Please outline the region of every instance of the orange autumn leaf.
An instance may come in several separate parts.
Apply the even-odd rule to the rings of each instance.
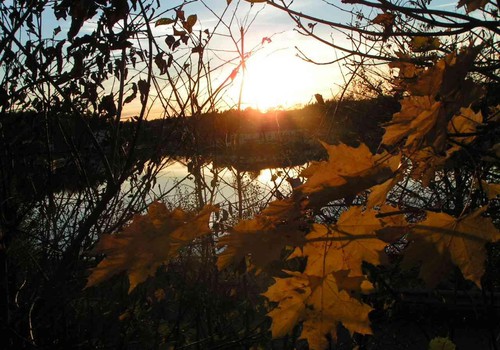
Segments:
[[[400,179],[399,180],[399,176],[395,176],[380,184],[374,186],[370,188],[370,192],[368,196],[366,205],[367,209],[372,209],[377,206],[382,205],[385,203],[388,194],[391,190],[397,183]]]
[[[272,318],[271,332],[274,338],[282,337],[291,332],[296,324],[303,322],[300,338],[308,340],[310,349],[325,349],[328,344],[328,335],[336,339],[336,329],[340,322],[352,333],[372,334],[368,315],[372,308],[351,296],[348,291],[339,288],[339,283],[333,274],[320,278],[297,272],[287,272],[292,276],[288,278],[275,278],[276,282],[263,294],[269,301],[278,303],[275,309],[269,312],[268,316]],[[343,284],[353,284],[345,281],[345,276],[341,274]]]
[[[411,150],[417,149],[423,146],[434,144],[436,137],[435,133],[430,134],[431,130],[435,129],[438,124],[438,119],[444,117],[441,112],[442,104],[434,100],[429,96],[411,96],[404,98],[401,102],[401,108],[400,112],[394,114],[392,121],[386,124],[385,129],[386,130],[381,143],[391,146],[395,145],[406,138],[404,143],[404,147]],[[438,133],[444,133],[447,131],[445,130],[438,130]]]
[[[445,74],[448,68],[449,67],[455,65],[457,61],[456,53],[452,52],[438,61],[433,66],[426,69],[420,73],[417,79],[414,83],[408,85],[407,87],[413,96],[428,96],[434,100],[434,98],[440,91],[442,87]]]
[[[301,250],[296,250],[291,257],[304,256],[308,258],[304,273],[313,276],[321,277],[333,272],[337,272],[341,270],[349,270],[352,277],[364,275],[361,267],[363,260],[377,266],[385,262],[384,250],[387,244],[378,238],[376,231],[381,230],[384,226],[382,221],[376,217],[376,212],[371,210],[362,213],[361,207],[352,207],[347,211],[341,214],[336,225],[328,225],[314,224],[312,230],[306,237],[307,242]]]
[[[273,338],[277,338],[282,337],[291,332],[295,325],[304,319],[307,305],[306,303],[312,292],[308,276],[299,273],[289,272],[294,277],[286,278],[275,278],[275,284],[269,287],[267,291],[263,294],[269,301],[279,303],[278,306],[267,314],[273,319],[271,330]]]
[[[304,237],[304,233],[300,228],[302,222],[301,217],[300,209],[291,199],[272,201],[264,211],[253,219],[240,221],[227,234],[219,239],[218,247],[223,248],[222,252],[218,255],[217,264],[219,269],[223,269],[233,262],[238,262],[245,258],[250,257],[251,263],[260,268],[266,267],[270,262],[280,259],[283,249],[288,246],[299,246],[303,244]]]
[[[372,334],[368,314],[373,310],[369,305],[365,304],[354,298],[346,290],[339,290],[337,283],[333,275],[330,275],[321,280],[319,285],[314,289],[312,294],[308,301],[310,306],[307,310],[306,319],[303,324],[303,328],[300,338],[307,340],[311,350],[318,350],[328,348],[330,335],[335,341],[337,338],[337,327],[340,322],[351,333]]]
[[[373,284],[369,281],[365,275],[361,276],[350,276],[350,270],[341,270],[331,273],[335,278],[336,283],[339,290],[343,290],[347,291],[352,294],[356,293],[357,294],[363,293],[366,294],[373,292],[374,288]]]
[[[158,267],[177,255],[180,249],[190,243],[196,238],[209,233],[208,223],[211,213],[215,211],[215,207],[207,205],[196,216],[179,209],[169,211],[163,203],[153,202],[145,215],[135,215],[131,223],[122,232],[111,235],[102,235],[94,251],[99,254],[104,254],[105,258],[93,269],[87,283],[86,288],[93,286],[123,271],[127,271],[130,284],[129,292],[156,272]]]
[[[481,278],[484,273],[484,265],[486,257],[485,243],[496,241],[500,239],[500,233],[493,224],[490,218],[481,216],[488,207],[482,207],[467,215],[457,218],[444,213],[427,212],[427,219],[411,228],[410,240],[414,240],[405,253],[403,263],[408,266],[421,263],[420,277],[430,286],[435,286],[440,279],[447,274],[454,264],[461,270],[464,277],[474,282],[479,288]]]
[[[482,93],[476,84],[466,79],[468,73],[474,64],[475,58],[481,50],[480,46],[471,46],[462,50],[458,53],[454,52],[449,53],[430,67],[420,73],[415,81],[406,85],[406,89],[414,96],[428,96],[435,100],[450,101],[459,98],[459,104],[467,99],[473,100],[481,95]],[[464,102],[469,105],[472,101]]]
[[[459,113],[456,115],[449,121],[447,129],[451,137],[458,142],[465,145],[470,144],[477,137],[474,135],[467,135],[476,133],[478,127],[483,121],[483,117],[481,111],[476,113],[469,107],[467,108],[461,108]],[[456,151],[460,150],[461,147],[457,144],[453,144],[450,150],[446,152],[450,154]]]
[[[351,147],[344,144],[334,145],[322,144],[328,152],[329,160],[320,162],[313,162],[308,168],[303,171],[301,175],[307,178],[306,182],[297,188],[297,192],[308,198],[308,207],[317,209],[333,200],[355,195],[364,190],[375,185],[383,182],[390,178],[399,167],[400,159],[399,155],[393,156],[387,153],[379,154],[372,154],[366,145],[362,144],[356,148]]]
[[[389,67],[391,68],[395,68],[399,69],[399,73],[398,77],[400,78],[407,79],[413,78],[419,73],[419,69],[413,64],[408,62],[400,61],[389,62]]]

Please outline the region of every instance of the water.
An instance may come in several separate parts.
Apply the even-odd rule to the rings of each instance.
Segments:
[[[155,185],[151,191],[153,198],[158,198],[173,207],[185,207],[200,206],[208,203],[215,204],[232,212],[242,211],[245,216],[251,216],[265,207],[270,201],[286,197],[291,193],[292,188],[288,179],[298,177],[305,165],[276,168],[269,168],[253,171],[240,171],[232,167],[216,167],[213,162],[208,162],[194,169],[189,166],[190,161],[182,160],[174,160],[159,172]]]

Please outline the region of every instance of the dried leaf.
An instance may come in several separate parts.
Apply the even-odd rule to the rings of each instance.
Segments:
[[[304,238],[304,233],[301,229],[301,215],[300,210],[292,200],[279,200],[271,203],[261,214],[250,220],[242,220],[228,232],[229,234],[220,238],[218,244],[219,247],[225,247],[218,257],[217,264],[219,269],[223,269],[234,261],[239,261],[250,256],[252,264],[260,268],[266,267],[270,262],[280,259],[283,249],[288,246],[297,246],[302,245]]]
[[[88,279],[87,288],[97,284],[123,271],[127,271],[130,283],[129,292],[156,272],[158,267],[177,255],[180,249],[196,238],[209,233],[208,221],[212,212],[217,209],[212,206],[205,206],[199,214],[195,216],[189,214],[179,209],[169,211],[163,203],[155,202],[149,206],[147,214],[143,215],[135,215],[130,225],[125,228],[123,232],[111,235],[102,235],[94,251],[96,253],[107,255],[92,272]]]
[[[386,131],[381,142],[386,145],[395,145],[405,138],[407,138],[403,146],[410,150],[415,150],[425,146],[434,145],[437,134],[445,134],[447,130],[435,130],[436,126],[440,125],[437,120],[444,117],[442,112],[441,114],[442,103],[436,101],[430,96],[411,96],[404,98],[401,102],[401,108],[400,112],[394,114],[392,121],[385,126]],[[435,132],[430,134],[431,130]]]
[[[488,207],[482,207],[468,215],[458,218],[442,213],[427,212],[426,220],[414,226],[411,231],[410,239],[414,241],[406,251],[404,257],[404,264],[409,265],[414,265],[420,262],[421,266],[420,277],[430,286],[435,286],[441,277],[448,272],[453,264],[459,267],[465,278],[475,282],[477,286],[481,287],[480,280],[484,272],[484,264],[486,256],[485,243],[496,241],[500,239],[500,233],[495,227],[490,218],[480,216]]]
[[[136,98],[137,94],[137,85],[136,83],[132,83],[132,93],[124,99],[123,105],[124,104],[129,103],[133,101]]]
[[[176,36],[180,36],[182,38],[188,38],[187,35],[186,31],[182,30],[179,30],[174,27],[173,30],[173,35]]]
[[[318,104],[321,105],[325,105],[325,102],[322,95],[320,94],[315,94],[315,98]]]
[[[167,73],[168,67],[167,61],[163,58],[163,52],[159,52],[155,57],[154,61],[160,71],[159,75],[162,75]]]
[[[366,206],[367,210],[372,209],[376,206],[384,204],[388,193],[395,185],[400,179],[396,176],[393,177],[383,183],[378,185],[376,185],[370,188],[370,193],[368,197]]]
[[[272,334],[274,338],[281,337],[291,332],[297,323],[303,321],[301,338],[308,341],[310,349],[325,349],[328,344],[328,338],[330,334],[335,340],[337,327],[340,322],[352,333],[356,332],[364,334],[371,334],[368,315],[372,308],[349,295],[345,290],[340,290],[334,275],[329,275],[324,278],[311,277],[301,273],[289,272],[293,277],[277,279],[275,284],[270,287],[263,295],[271,301],[279,303],[277,307],[267,314],[272,318]]]
[[[307,263],[304,273],[313,276],[321,277],[333,272],[337,272],[341,270],[349,270],[352,277],[363,275],[361,267],[363,260],[377,266],[385,262],[384,250],[387,244],[379,239],[375,232],[383,228],[383,222],[375,216],[375,211],[362,212],[360,207],[352,207],[347,211],[341,214],[336,225],[328,225],[314,224],[312,230],[306,237],[307,242],[302,250],[302,255],[308,257]]]
[[[115,104],[114,97],[112,93],[109,94],[102,97],[101,101],[98,106],[100,114],[101,113],[105,113],[106,116],[110,118],[116,115],[117,113],[117,109]]]
[[[440,40],[437,38],[429,36],[417,36],[412,38],[411,43],[412,51],[417,52],[426,52],[431,50],[435,50],[439,48],[441,44]]]
[[[390,13],[381,13],[383,14],[378,14],[372,21],[373,24],[379,24],[385,26],[389,26],[394,24],[395,16],[394,14]]]
[[[176,18],[182,20],[180,21],[185,21],[185,13],[182,9],[182,5],[180,8],[176,9]]]
[[[187,31],[188,33],[192,33],[193,28],[197,21],[197,15],[189,15],[185,22],[183,22],[183,26]]]
[[[478,127],[483,121],[483,116],[480,110],[477,114],[469,107],[467,108],[461,108],[460,113],[454,116],[450,121],[447,128],[449,134],[450,134],[460,143],[466,145],[471,143],[477,137],[474,135],[466,135],[476,133]],[[462,148],[458,145],[454,144],[451,151],[447,153],[451,153]],[[460,134],[458,135],[453,135],[454,134]]]
[[[333,200],[338,199],[357,194],[362,191],[372,186],[386,181],[398,169],[400,161],[400,155],[393,156],[386,153],[376,155],[372,154],[366,145],[362,144],[356,148],[341,144],[337,146],[322,143],[328,153],[329,157],[328,161],[317,162],[313,162],[308,168],[303,171],[301,175],[308,178],[307,181],[296,189],[298,193],[308,197],[308,208],[319,208]]]
[[[141,104],[145,104],[147,101],[147,99],[149,92],[150,87],[147,81],[143,80],[139,80],[138,83],[138,87],[140,94],[140,98]]]
[[[155,23],[155,27],[163,25],[167,25],[175,23],[175,20],[170,18],[160,18],[162,19],[158,19]]]
[[[460,0],[457,7],[459,8],[465,6],[466,8],[466,12],[468,13],[473,11],[477,9],[484,8],[489,2],[489,0]]]

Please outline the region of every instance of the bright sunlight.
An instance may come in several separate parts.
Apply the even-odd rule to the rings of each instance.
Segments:
[[[242,108],[250,107],[265,111],[274,108],[281,108],[288,109],[300,104],[308,103],[312,99],[311,91],[314,91],[314,85],[317,85],[317,80],[313,78],[310,71],[311,66],[293,56],[275,53],[267,56],[257,56],[251,57],[247,62],[242,100]],[[233,92],[237,95],[239,92],[240,81],[236,82]]]

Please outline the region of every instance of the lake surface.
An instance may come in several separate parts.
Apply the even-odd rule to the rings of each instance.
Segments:
[[[160,171],[156,180],[156,184],[151,190],[153,196],[162,199],[175,207],[183,207],[193,205],[198,200],[208,203],[217,204],[234,213],[240,206],[240,202],[243,201],[242,206],[245,216],[254,214],[267,205],[270,201],[288,196],[293,191],[289,179],[296,179],[307,164],[287,167],[267,168],[255,171],[241,171],[231,167],[216,167],[213,162],[206,163],[193,170],[189,160],[173,160],[164,169]]]

